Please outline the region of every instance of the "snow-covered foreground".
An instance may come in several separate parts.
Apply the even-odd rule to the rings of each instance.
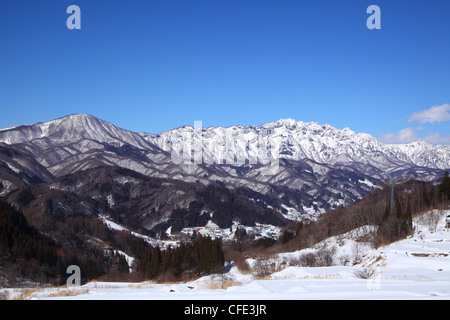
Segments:
[[[415,232],[413,236],[384,247],[376,249],[369,248],[366,244],[353,241],[371,229],[357,230],[342,237],[337,237],[328,239],[314,248],[290,253],[281,254],[271,258],[278,271],[262,279],[256,279],[253,274],[241,274],[235,266],[225,275],[213,275],[190,282],[177,284],[158,284],[150,282],[136,283],[115,283],[93,282],[77,288],[50,288],[37,290],[28,296],[34,299],[102,299],[201,300],[281,300],[304,299],[450,299],[450,229],[445,228],[445,218],[450,211],[440,212],[440,218],[435,231],[424,219],[414,219]],[[334,260],[337,265],[328,267],[299,267],[287,262],[295,259],[308,252],[313,252],[324,245],[335,248]],[[254,266],[256,262],[248,260]],[[354,264],[355,258],[360,263]],[[366,279],[362,277],[371,275]]]

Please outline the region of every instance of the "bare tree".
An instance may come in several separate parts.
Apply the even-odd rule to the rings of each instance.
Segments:
[[[337,251],[335,246],[330,247],[332,248],[324,247],[322,248],[316,252],[318,266],[332,266],[334,263],[334,258],[336,254],[336,250]]]
[[[438,225],[441,220],[444,213],[444,211],[442,210],[433,210],[423,214],[420,218],[420,222],[427,226],[430,232],[436,232],[437,228]]]
[[[352,246],[352,248],[354,259],[354,264],[357,264],[361,260],[363,255],[363,251],[362,244],[359,242],[355,241]]]

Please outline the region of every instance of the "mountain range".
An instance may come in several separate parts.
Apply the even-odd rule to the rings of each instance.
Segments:
[[[74,114],[53,121],[0,130],[0,196],[19,206],[24,206],[42,214],[75,214],[98,215],[101,211],[121,223],[148,233],[160,233],[169,228],[180,231],[183,227],[204,226],[209,220],[226,229],[235,221],[248,225],[259,223],[282,225],[294,217],[299,218],[304,214],[314,214],[349,204],[365,197],[373,188],[387,180],[403,180],[411,178],[428,181],[442,177],[450,167],[450,146],[434,145],[421,141],[401,145],[385,144],[368,134],[356,133],[349,129],[337,129],[329,125],[285,119],[259,126],[203,127],[198,122],[191,126],[184,126],[158,134],[138,133],[123,129],[90,115]],[[24,189],[31,195],[27,198],[23,196]]]

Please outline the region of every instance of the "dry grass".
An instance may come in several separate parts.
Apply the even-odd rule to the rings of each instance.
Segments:
[[[422,275],[418,274],[419,275],[382,275],[382,280],[385,281],[433,281],[433,279],[426,275]]]
[[[419,257],[446,257],[450,254],[444,253],[411,253],[412,256]]]
[[[332,273],[334,274],[327,274],[307,275],[301,275],[303,276],[298,275],[274,276],[270,275],[265,277],[257,278],[255,279],[260,280],[307,280],[328,279],[334,280],[338,279],[342,279],[341,275],[337,273]]]
[[[50,297],[48,298],[57,297],[61,297],[76,296],[89,293],[89,292],[88,288],[84,288],[78,287],[80,288],[57,288],[59,289],[55,292],[50,293],[45,295],[45,297]]]
[[[59,297],[76,296],[89,293],[89,289],[80,287],[68,288],[64,286],[54,288],[40,288],[42,287],[26,288],[20,289],[16,295],[11,300],[30,300],[37,297],[37,296],[46,298]]]
[[[233,286],[241,286],[245,284],[247,284],[246,283],[228,279],[223,280],[217,279],[208,279],[210,280],[201,281],[197,282],[196,287],[196,289],[202,289],[221,290],[219,289],[225,290]]]
[[[35,288],[27,288],[21,289],[19,295],[13,298],[12,300],[29,300],[31,299],[33,294],[39,290],[41,289],[37,287]]]

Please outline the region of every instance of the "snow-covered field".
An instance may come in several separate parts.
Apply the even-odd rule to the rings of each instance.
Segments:
[[[340,237],[331,238],[310,249],[270,257],[271,265],[277,271],[263,278],[257,278],[252,274],[243,274],[235,267],[231,267],[230,271],[223,275],[211,275],[191,282],[172,284],[159,284],[151,282],[135,283],[116,283],[92,282],[80,287],[72,288],[49,288],[35,290],[26,296],[31,299],[88,299],[191,300],[276,300],[321,299],[450,299],[450,229],[445,228],[445,219],[450,211],[441,211],[438,222],[435,228],[428,219],[414,219],[415,233],[408,238],[378,249],[369,248],[368,244],[354,241],[362,235],[371,231],[370,227],[360,229]],[[333,266],[325,267],[302,267],[295,263],[301,255],[317,251],[325,247],[333,250]],[[24,291],[10,289],[9,296],[13,298]],[[257,262],[249,259],[249,264],[255,268]]]

